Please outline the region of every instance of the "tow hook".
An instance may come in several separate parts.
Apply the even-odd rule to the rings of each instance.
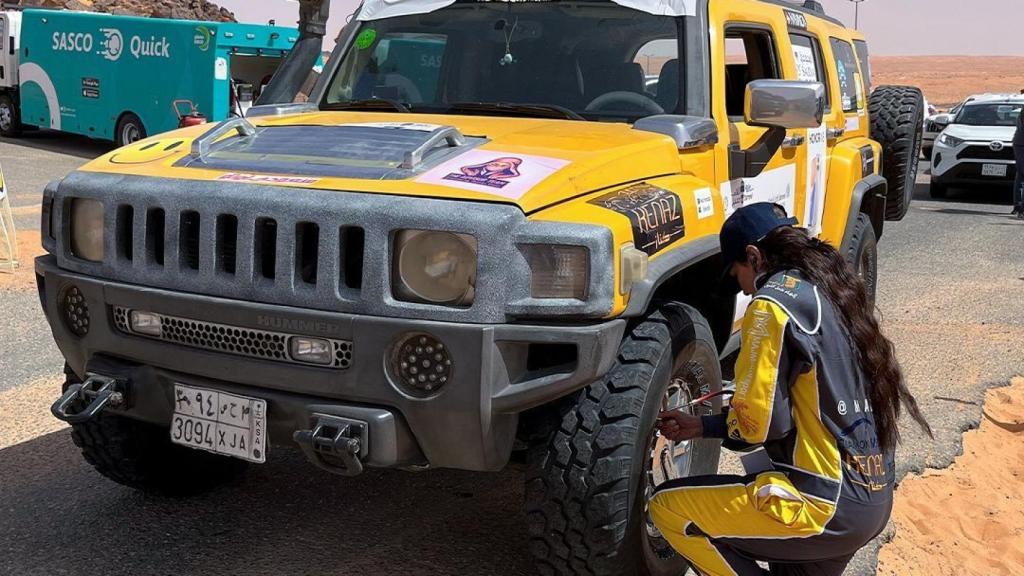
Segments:
[[[124,383],[113,378],[95,374],[88,374],[84,382],[73,384],[69,387],[62,397],[52,405],[51,412],[57,418],[70,424],[77,424],[89,421],[96,417],[101,411],[108,407],[118,407],[124,405],[126,388]],[[72,406],[79,402],[86,403],[85,408],[72,413]]]
[[[362,473],[364,468],[361,458],[366,443],[367,423],[332,416],[316,415],[315,425],[312,430],[296,431],[293,436],[307,458],[320,469],[343,476],[356,476]]]

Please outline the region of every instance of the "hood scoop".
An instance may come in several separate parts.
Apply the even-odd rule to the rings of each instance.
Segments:
[[[418,123],[368,123],[325,126],[313,125],[273,126],[256,127],[244,118],[235,118],[221,123],[195,141],[191,153],[179,162],[177,166],[236,172],[254,172],[306,177],[330,177],[381,180],[399,180],[413,177],[487,142],[487,138],[465,137],[456,127]]]

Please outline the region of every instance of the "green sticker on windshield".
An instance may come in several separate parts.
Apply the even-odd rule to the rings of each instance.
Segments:
[[[357,49],[364,50],[372,46],[376,39],[377,33],[375,29],[366,29],[359,34],[356,40]]]

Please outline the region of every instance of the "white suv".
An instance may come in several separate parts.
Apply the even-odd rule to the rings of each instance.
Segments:
[[[1024,108],[1024,95],[985,95],[965,103],[935,141],[932,153],[931,196],[937,198],[945,197],[949,187],[966,184],[1012,183],[1015,175],[1015,160],[1012,143],[1019,116]]]

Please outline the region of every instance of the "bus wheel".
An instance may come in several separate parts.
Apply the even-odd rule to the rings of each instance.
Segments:
[[[15,137],[19,135],[21,130],[20,115],[18,106],[7,92],[0,94],[0,136],[9,137]]]
[[[115,132],[116,144],[120,147],[128,145],[143,139],[147,137],[145,128],[141,120],[134,113],[126,113],[121,118],[117,125]]]

